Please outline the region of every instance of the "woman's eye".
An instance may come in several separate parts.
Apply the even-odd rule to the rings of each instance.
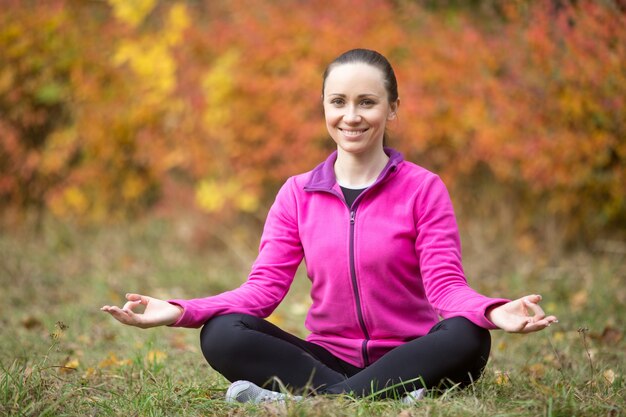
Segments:
[[[331,100],[331,104],[337,105],[341,105],[343,104],[343,100],[338,98]]]
[[[362,106],[366,106],[367,107],[371,106],[375,104],[376,103],[372,100],[366,99],[368,100],[363,100],[361,103]]]

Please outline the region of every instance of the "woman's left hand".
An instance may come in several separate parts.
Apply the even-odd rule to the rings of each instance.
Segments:
[[[489,308],[486,313],[486,317],[496,326],[508,332],[515,333],[528,333],[541,330],[558,321],[554,315],[546,316],[539,304],[542,298],[540,295],[528,295],[504,304]]]

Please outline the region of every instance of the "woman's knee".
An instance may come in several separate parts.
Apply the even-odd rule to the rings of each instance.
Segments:
[[[454,317],[442,321],[438,325],[444,330],[449,331],[452,339],[463,342],[458,344],[459,348],[463,349],[467,357],[473,357],[477,360],[486,362],[488,358],[491,347],[491,336],[490,331],[475,324],[466,318],[462,317]]]
[[[236,354],[237,348],[242,342],[241,337],[242,331],[245,327],[244,321],[246,314],[228,314],[215,317],[206,322],[200,333],[200,342],[202,352],[209,364],[213,364],[223,360],[228,356]]]

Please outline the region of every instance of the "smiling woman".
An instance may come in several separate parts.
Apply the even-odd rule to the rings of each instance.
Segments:
[[[325,78],[323,100],[326,126],[338,149],[336,168],[337,179],[340,184],[349,187],[364,187],[372,184],[389,159],[383,149],[383,140],[387,121],[394,119],[399,105],[399,98],[391,101],[382,72],[376,67],[359,62],[340,65],[332,70]],[[340,168],[347,168],[352,172],[341,172]]]
[[[357,396],[402,397],[406,402],[421,398],[425,391],[447,384],[466,386],[480,377],[490,352],[489,328],[526,333],[543,329],[557,320],[554,316],[546,316],[539,306],[540,295],[529,295],[512,301],[484,296],[470,288],[463,273],[458,232],[454,213],[446,187],[436,174],[403,159],[401,153],[383,146],[386,123],[395,118],[400,104],[394,72],[384,56],[372,50],[358,49],[344,53],[330,64],[324,75],[322,96],[327,128],[338,149],[313,170],[288,179],[279,192],[268,216],[261,241],[259,254],[246,283],[232,291],[205,298],[165,301],[137,294],[128,294],[125,307],[107,306],[101,308],[123,323],[140,327],[167,325],[202,328],[201,349],[209,364],[233,383],[226,394],[227,400],[245,402],[297,400],[303,397],[277,392],[281,384],[301,395],[352,394]],[[305,322],[310,335],[304,341],[264,320],[282,301],[306,253],[306,269],[311,282],[312,305]],[[140,305],[146,306],[143,314],[132,311]]]

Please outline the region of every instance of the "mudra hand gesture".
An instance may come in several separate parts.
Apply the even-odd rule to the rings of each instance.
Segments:
[[[127,301],[122,308],[106,305],[100,309],[110,314],[117,320],[124,324],[143,328],[147,328],[165,325],[170,325],[176,322],[182,314],[183,309],[166,301],[138,294],[128,293],[126,296]],[[145,306],[143,313],[138,313],[134,310],[141,305]]]
[[[538,304],[542,298],[540,295],[528,295],[501,305],[493,307],[487,310],[486,315],[491,322],[500,328],[508,332],[515,333],[528,333],[541,330],[558,321],[554,315],[546,316],[543,310]]]

